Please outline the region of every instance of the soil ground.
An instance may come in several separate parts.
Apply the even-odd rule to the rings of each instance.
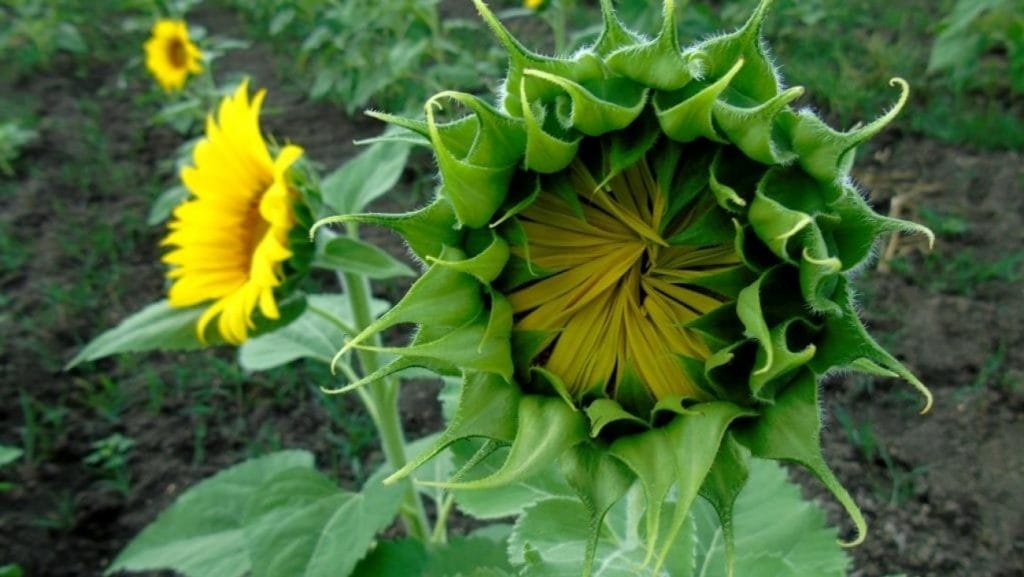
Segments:
[[[163,231],[140,224],[154,195],[152,181],[179,142],[171,130],[150,127],[148,113],[131,96],[146,79],[134,78],[124,88],[121,69],[98,67],[83,71],[59,60],[53,70],[12,88],[22,100],[36,102],[41,136],[21,160],[18,179],[4,185],[0,221],[9,243],[5,260],[21,250],[28,256],[3,269],[0,364],[0,444],[23,446],[29,430],[39,458],[1,472],[16,488],[0,495],[0,563],[18,563],[29,576],[97,576],[122,546],[187,487],[224,466],[275,447],[299,447],[314,450],[322,467],[335,470],[343,483],[355,484],[380,457],[366,435],[367,422],[352,399],[321,401],[311,380],[323,377],[310,369],[243,376],[231,367],[231,351],[149,355],[143,359],[107,361],[68,373],[60,368],[86,339],[161,295],[163,280],[157,243]],[[862,160],[855,174],[878,208],[930,223],[953,214],[930,257],[916,239],[899,239],[877,265],[859,275],[863,314],[874,334],[936,393],[934,411],[917,417],[920,400],[905,383],[839,374],[825,383],[826,457],[864,511],[872,530],[866,544],[851,550],[855,577],[873,577],[901,573],[923,577],[1024,576],[1024,454],[1017,443],[1024,438],[1024,293],[1015,256],[1024,250],[1024,164],[1018,152],[979,152],[891,133]],[[223,66],[250,72],[254,85],[270,87],[265,130],[303,145],[309,157],[331,168],[353,153],[352,139],[373,134],[378,127],[363,118],[348,119],[334,106],[307,103],[275,70],[267,53],[256,48],[234,54]],[[130,484],[121,492],[83,461],[93,450],[92,443],[115,433],[135,440],[128,465]],[[440,427],[434,385],[420,384],[403,391],[402,411],[414,436]],[[82,229],[106,229],[116,250],[75,247]],[[816,483],[798,474],[810,494],[820,497],[833,522],[849,531],[849,522]],[[105,158],[102,173],[68,178],[67,168],[91,162],[101,148]],[[110,258],[111,277],[82,279],[89,258]],[[92,302],[71,306],[61,292],[88,282]],[[209,381],[193,383],[189,364],[203,364]],[[206,15],[208,28],[234,25],[219,13]],[[342,410],[348,424],[339,433],[330,414]]]

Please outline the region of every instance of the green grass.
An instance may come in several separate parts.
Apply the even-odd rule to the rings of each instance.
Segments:
[[[904,257],[894,259],[891,263],[893,270],[915,283],[923,283],[929,291],[936,293],[973,297],[982,286],[992,283],[1017,283],[1024,279],[1024,251],[1015,252],[993,259],[987,258],[974,249],[966,248],[951,254],[932,252],[919,261]]]
[[[64,432],[70,412],[64,399],[52,404],[41,401],[22,390],[19,394],[19,405],[21,410],[22,424],[20,428],[21,448],[24,452],[24,458],[27,463],[37,465],[49,459],[59,436]]]
[[[968,232],[969,226],[967,220],[963,216],[953,213],[938,212],[926,206],[921,206],[919,212],[922,224],[923,224],[934,232],[936,236],[946,238],[956,238],[961,236]]]
[[[16,237],[9,224],[0,221],[0,285],[7,283],[3,282],[11,275],[16,274],[28,260],[30,256],[29,246],[20,239]]]
[[[955,0],[909,0],[901,3],[884,0],[778,0],[765,23],[765,35],[788,84],[806,86],[809,92],[802,102],[821,111],[841,129],[878,117],[897,100],[898,92],[888,84],[891,77],[904,77],[912,86],[912,102],[895,127],[932,138],[984,148],[1024,148],[1024,111],[1019,98],[1010,98],[1005,87],[1007,73],[997,66],[980,67],[966,79],[927,69],[942,15],[949,13]],[[358,66],[367,66],[355,52],[332,43],[302,44],[302,40],[311,35],[301,24],[329,30],[331,26],[331,9],[303,11],[293,1],[256,9],[237,2],[250,21],[250,30],[276,45],[284,67],[310,77],[314,93],[331,94],[353,90],[351,82],[320,90],[312,79],[321,79],[344,60],[348,76],[359,79]],[[435,65],[425,53],[423,66],[416,69],[415,84],[396,96],[392,89],[409,79],[400,70],[371,105],[397,111],[410,107],[416,111],[429,94],[442,88],[481,90],[474,74],[467,80],[447,72],[451,65]],[[739,26],[757,1],[714,2],[693,0],[680,10],[680,39],[687,44],[720,30]],[[624,20],[646,34],[655,34],[659,12],[655,3],[644,0],[623,0],[616,4]],[[550,44],[551,26],[529,24],[530,18],[550,20],[547,12],[539,16],[520,16],[508,19],[509,26],[525,28],[528,46],[539,49]],[[477,73],[500,78],[494,64],[493,44],[471,16],[460,30],[472,30],[475,45],[483,43],[490,55],[479,60]],[[591,38],[600,16],[594,6],[577,3],[570,20],[583,38]],[[441,45],[459,39],[455,35],[437,40],[434,36],[443,26],[424,37]],[[340,29],[334,36],[346,34],[351,27],[345,19]],[[987,61],[1006,59],[997,52],[985,56]],[[390,21],[379,24],[387,31],[400,25]],[[352,114],[352,94],[342,99]],[[516,3],[496,3],[498,10]],[[463,68],[472,66],[459,60]]]
[[[114,433],[92,443],[92,452],[83,459],[83,463],[93,469],[103,485],[110,488],[124,496],[128,495],[131,490],[131,472],[129,466],[130,454],[135,444],[133,440],[119,433]]]
[[[916,481],[926,470],[925,466],[909,469],[895,460],[885,441],[879,438],[868,421],[856,421],[843,407],[838,407],[835,412],[836,419],[852,445],[857,449],[860,457],[864,463],[875,466],[882,465],[882,471],[878,478],[871,480],[878,498],[887,500],[890,506],[897,506],[908,501],[914,495]]]
[[[1024,109],[1019,98],[1009,98],[1002,86],[1006,76],[978,73],[968,82],[954,81],[945,74],[927,72],[928,61],[938,29],[936,14],[944,15],[952,8],[953,0],[909,0],[905,2],[882,0],[779,0],[766,21],[765,33],[788,84],[805,86],[809,90],[802,102],[811,104],[842,129],[870,120],[895,103],[897,92],[887,84],[891,77],[902,77],[912,85],[912,100],[893,127],[939,140],[985,148],[1024,148]],[[740,8],[729,7],[727,14],[745,14],[756,2],[749,0]],[[737,19],[731,16],[725,23],[735,25]],[[702,10],[691,5],[690,11]]]
[[[938,29],[937,15],[949,13],[955,0],[909,0],[901,3],[884,0],[778,0],[766,21],[764,32],[788,85],[804,85],[809,91],[801,102],[812,105],[842,129],[878,116],[895,102],[897,94],[888,84],[891,77],[904,77],[912,86],[912,100],[893,128],[948,142],[987,148],[1024,148],[1024,109],[1019,98],[1008,98],[1004,89],[1005,76],[979,72],[968,82],[952,79],[942,73],[927,73],[928,62]],[[685,39],[713,27],[737,26],[756,2],[747,0],[712,9],[704,2],[691,2],[682,26]]]
[[[958,400],[962,400],[974,397],[987,390],[1000,390],[1008,392],[1015,392],[1020,388],[1019,371],[1016,375],[1006,363],[1007,345],[1001,339],[995,349],[991,351],[979,368],[977,373],[971,382],[959,388],[953,396]]]

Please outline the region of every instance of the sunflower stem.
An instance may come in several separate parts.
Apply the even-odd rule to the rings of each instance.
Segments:
[[[360,396],[367,408],[379,433],[385,458],[395,471],[406,465],[405,438],[398,409],[398,382],[390,376],[360,388]],[[370,288],[368,278],[352,273],[343,273],[340,279],[349,298],[356,330],[360,331],[371,324],[373,318],[370,306]],[[410,479],[404,479],[405,494],[401,515],[406,530],[409,535],[425,543],[430,539],[431,531],[423,505]],[[358,349],[357,353],[364,376],[371,374],[382,366],[377,351]],[[377,346],[381,345],[379,336],[373,335],[371,344]]]
[[[442,544],[447,543],[447,522],[452,509],[454,505],[454,495],[447,493],[444,498],[439,507],[433,533],[431,537],[431,543]]]

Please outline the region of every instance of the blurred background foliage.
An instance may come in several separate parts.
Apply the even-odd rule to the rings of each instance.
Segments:
[[[446,88],[481,93],[501,72],[504,57],[468,2],[433,0],[213,0],[77,2],[73,0],[1,0],[0,45],[7,65],[0,75],[10,82],[50,68],[57,57],[116,63],[115,54],[125,46],[109,41],[121,33],[142,33],[154,13],[182,15],[207,5],[223,5],[244,17],[246,36],[272,46],[280,71],[314,100],[327,99],[354,116],[367,107],[395,111],[416,110],[429,95]],[[1019,0],[848,0],[778,0],[765,32],[783,67],[781,71],[788,83],[807,86],[811,104],[843,127],[871,118],[892,102],[894,95],[885,89],[889,77],[900,76],[911,82],[915,104],[902,128],[928,137],[985,148],[1021,148],[1024,140],[1024,8]],[[595,36],[600,21],[595,1],[551,0],[536,12],[513,2],[497,2],[501,15],[536,45],[566,52]],[[700,39],[712,31],[738,25],[755,2],[751,0],[692,0],[679,3],[681,39]],[[648,34],[655,30],[659,3],[648,0],[623,0],[616,5],[624,20]]]

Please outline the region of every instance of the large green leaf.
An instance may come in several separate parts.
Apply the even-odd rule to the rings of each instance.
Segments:
[[[561,497],[570,497],[575,494],[565,481],[555,461],[549,467],[518,482],[495,488],[451,491],[460,510],[479,519],[496,519],[520,514],[526,507],[542,500]],[[425,465],[417,470],[416,478],[420,481],[443,481],[451,478],[453,472],[464,468],[472,461],[471,478],[486,478],[499,471],[508,458],[509,449],[492,444],[488,446],[495,450],[485,455],[477,453],[487,444],[483,439],[464,439],[451,444],[451,451],[434,456],[435,464],[433,468]],[[439,394],[443,414],[447,423],[452,422],[464,383],[459,379],[445,379],[445,384]],[[439,476],[433,469],[444,465],[443,476]],[[418,454],[424,447],[418,447],[419,451],[410,448],[410,454]]]
[[[361,212],[368,204],[388,191],[397,183],[404,169],[411,145],[404,142],[387,141],[373,144],[323,179],[321,186],[323,200],[337,213],[346,214]]]
[[[509,544],[509,557],[514,564],[522,567],[520,574],[524,577],[581,577],[587,542],[590,538],[589,516],[581,501],[571,498],[544,500],[529,507],[516,523]],[[651,575],[650,567],[643,568],[647,550],[639,531],[642,517],[643,503],[641,492],[635,489],[611,509],[603,519],[596,546],[593,577],[642,577]],[[687,540],[681,537],[678,542],[685,544]]]
[[[244,516],[249,500],[266,481],[283,472],[291,470],[311,470],[314,456],[304,451],[283,451],[245,462],[225,470],[191,488],[128,544],[107,570],[106,575],[123,570],[137,571],[171,569],[189,577],[229,577],[245,575],[252,568],[243,530]]]
[[[380,248],[353,238],[341,236],[330,239],[318,251],[313,262],[314,266],[362,275],[374,279],[383,279],[404,276],[415,276],[415,272],[407,265],[399,261]]]
[[[413,539],[381,542],[360,562],[352,573],[353,577],[493,577],[510,576],[514,574],[506,553],[510,525],[491,525],[475,531],[469,535],[452,539],[448,542],[427,546]]]
[[[735,503],[734,520],[736,543],[735,575],[742,577],[831,577],[844,575],[849,561],[836,539],[836,530],[825,526],[824,513],[815,503],[802,500],[798,487],[787,481],[785,470],[773,462],[755,459],[750,464],[750,480]],[[702,499],[694,503],[689,518],[672,542],[671,552],[658,574],[653,573],[653,563],[645,563],[647,555],[642,493],[636,485],[604,518],[600,527],[593,572],[594,577],[631,577],[640,576],[701,577],[726,575],[725,545],[715,508]],[[542,501],[527,508],[516,524],[509,542],[509,557],[525,577],[581,577],[586,542],[591,533],[585,507],[575,499],[560,498]],[[671,519],[674,503],[670,500],[663,508],[662,515]]]
[[[520,514],[527,507],[539,501],[555,498],[575,497],[575,495],[562,476],[557,461],[552,461],[550,466],[518,482],[496,488],[460,490],[452,490],[457,506],[464,512],[481,519],[495,519]],[[507,460],[509,449],[501,448],[474,466],[472,470],[474,477],[484,478],[495,474]],[[479,441],[465,440],[452,445],[456,468],[466,464],[481,445]]]
[[[428,553],[423,543],[415,539],[408,538],[395,541],[382,541],[368,553],[366,557],[359,562],[352,572],[352,577],[421,577],[426,566]]]
[[[736,554],[734,575],[746,577],[833,577],[846,575],[849,559],[837,542],[837,529],[826,526],[824,512],[816,503],[802,500],[798,486],[788,482],[785,469],[771,461],[753,459],[750,463],[750,479],[734,505],[735,547]],[[705,502],[700,501],[694,513],[697,530],[696,575],[726,575],[724,542],[715,511]]]
[[[294,469],[282,473],[267,481],[248,504],[244,532],[252,562],[252,576],[257,577],[343,577],[349,574],[370,547],[377,533],[392,523],[399,509],[403,494],[402,485],[385,486],[381,483],[382,473],[372,477],[358,494],[338,489],[332,481],[312,469]]]
[[[443,546],[436,547],[431,551],[424,569],[423,577],[450,577],[478,575],[490,575],[487,570],[498,571],[498,576],[505,573],[513,574],[512,567],[508,561],[507,542],[510,529],[510,525],[495,525],[475,532],[465,537],[454,538]]]
[[[215,322],[209,324],[201,341],[196,332],[197,321],[206,310],[206,304],[185,308],[171,307],[167,300],[160,300],[126,318],[117,326],[104,332],[90,342],[64,367],[66,371],[81,363],[120,353],[141,352],[156,350],[191,350],[224,344]],[[251,333],[252,337],[272,332],[291,323],[305,311],[306,303],[305,296],[300,293],[296,293],[278,302],[279,316],[275,319],[266,319],[257,310],[254,314],[255,329]]]
[[[119,353],[155,350],[193,350],[205,346],[196,335],[196,324],[206,307],[175,308],[170,306],[167,300],[160,300],[128,317],[115,327],[106,331],[88,343],[64,368],[69,369],[83,362],[95,360],[107,356]],[[221,342],[211,335],[211,341]]]
[[[343,295],[307,295],[306,311],[291,323],[277,330],[249,340],[240,346],[238,352],[238,362],[245,370],[260,371],[280,366],[301,358],[309,358],[328,364],[337,351],[343,346],[345,339],[354,336],[346,332],[346,327],[353,327],[353,322],[348,301]],[[375,317],[388,309],[389,305],[385,300],[373,299],[371,303],[371,311]]]

